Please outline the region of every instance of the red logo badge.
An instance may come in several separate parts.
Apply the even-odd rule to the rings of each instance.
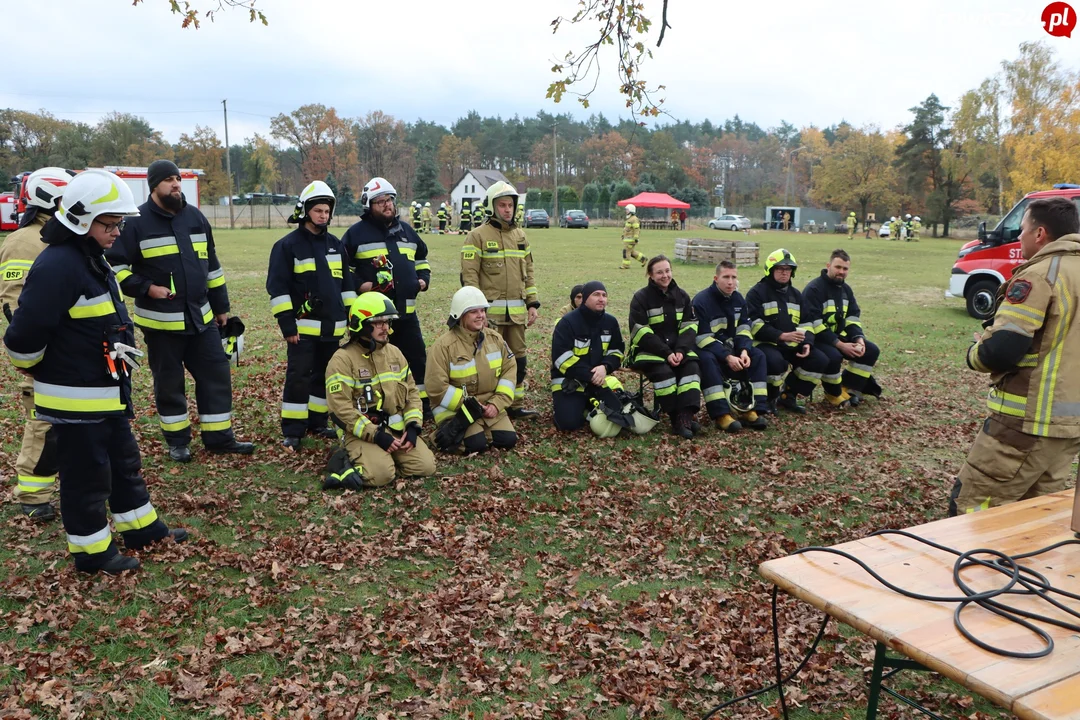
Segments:
[[[1060,37],[1071,37],[1072,32],[1076,25],[1077,19],[1075,10],[1066,2],[1052,2],[1043,9],[1041,18],[1044,29],[1049,35]]]

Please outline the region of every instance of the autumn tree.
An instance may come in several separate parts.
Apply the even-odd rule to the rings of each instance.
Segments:
[[[364,182],[373,177],[385,177],[393,184],[402,198],[410,196],[415,170],[415,149],[406,142],[406,129],[404,123],[381,111],[376,110],[355,121],[353,128],[361,174]]]
[[[170,144],[166,142],[160,131],[154,130],[146,120],[135,115],[114,112],[105,115],[95,128],[92,150],[93,163],[100,166],[107,165],[119,165],[146,166],[155,160],[160,158],[173,159],[174,153]]]
[[[820,167],[814,175],[811,196],[812,200],[841,211],[850,210],[857,206],[860,219],[864,224],[870,208],[894,203],[896,172],[892,163],[895,157],[894,148],[878,129],[872,126],[864,129],[847,128],[838,137],[835,143],[824,152]]]
[[[955,213],[953,203],[963,197],[971,166],[960,143],[954,138],[952,128],[948,122],[948,107],[943,106],[935,94],[931,94],[923,103],[910,109],[914,117],[904,129],[908,139],[897,151],[898,159],[897,164],[904,174],[908,190],[923,201],[926,210],[925,215],[936,237],[938,222],[943,226],[942,236],[948,236],[950,223]]]
[[[182,134],[177,145],[176,162],[184,167],[204,170],[204,174],[200,180],[200,202],[204,204],[214,204],[220,196],[232,196],[232,189],[224,167],[224,148],[212,128],[197,125],[192,135]]]
[[[245,179],[244,190],[251,192],[277,192],[280,176],[275,149],[266,138],[256,134],[247,143],[247,156],[243,165]]]

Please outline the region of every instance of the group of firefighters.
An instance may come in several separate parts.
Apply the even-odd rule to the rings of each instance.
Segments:
[[[429,233],[448,234],[453,232],[453,206],[444,202],[440,203],[438,210],[433,213],[430,200],[422,204],[418,201],[413,201],[409,208],[409,220],[412,228],[419,233]],[[474,227],[480,227],[492,214],[486,197],[474,204],[468,198],[462,200],[462,209],[459,215],[458,233],[466,234]],[[522,227],[524,216],[524,206],[519,204],[515,212],[514,222]]]
[[[57,475],[64,527],[77,570],[114,573],[139,567],[139,559],[118,552],[106,510],[129,550],[187,539],[187,530],[166,527],[154,508],[142,477],[140,452],[131,431],[131,373],[141,362],[132,328],[141,327],[163,438],[173,461],[190,462],[192,433],[184,380],[185,369],[193,376],[201,442],[209,453],[252,454],[254,447],[233,437],[230,365],[242,350],[243,324],[231,312],[224,276],[208,221],[183,198],[177,165],[159,159],[148,168],[149,200],[138,206],[125,183],[107,171],[38,170],[28,178],[29,206],[21,227],[0,246],[1,300],[10,324],[3,339],[11,362],[29,379],[20,387],[28,416],[17,466],[16,501],[30,519],[51,520]],[[415,228],[401,219],[393,185],[378,176],[365,184],[360,200],[364,214],[340,239],[328,231],[336,200],[327,184],[315,180],[303,190],[290,221],[298,227],[273,245],[265,287],[286,348],[287,364],[280,412],[283,447],[296,452],[308,433],[336,441],[323,484],[324,489],[377,487],[399,476],[431,476],[437,464],[429,443],[446,453],[473,453],[517,444],[514,421],[539,415],[523,405],[528,359],[524,330],[538,320],[540,304],[517,192],[509,183],[496,182],[486,192],[482,222],[472,224],[460,250],[460,287],[451,301],[444,332],[428,348],[421,333],[416,300],[432,283],[427,247]],[[678,436],[690,439],[703,429],[697,418],[702,399],[711,422],[724,432],[768,428],[767,416],[781,410],[802,414],[816,385],[823,385],[827,407],[845,408],[882,392],[872,374],[880,350],[864,336],[860,308],[847,281],[851,256],[839,249],[801,292],[791,283],[798,266],[792,252],[780,248],[766,257],[763,276],[743,297],[733,263],[718,264],[712,284],[692,297],[673,280],[671,262],[662,255],[647,259],[636,250],[640,228],[633,205],[627,207],[622,268],[638,259],[649,280],[630,301],[628,344],[608,307],[607,289],[598,279],[576,286],[552,335],[550,372],[555,427],[564,432],[588,426],[599,437],[651,431],[660,415],[624,389],[614,371],[626,365],[651,383],[657,406]],[[1059,285],[1080,281],[1080,242],[1075,212],[1031,205],[1021,237],[1029,264],[1019,267],[994,324],[968,355],[971,368],[1000,377],[988,420],[953,494],[966,512],[1003,502],[995,462],[1004,454],[1052,443],[1054,453],[1075,453],[1080,443],[1080,423],[1064,410],[1080,403],[1068,379],[1042,367],[1042,355],[1075,341],[1052,304]],[[1018,497],[1057,486],[1062,476],[1060,461],[1015,487]],[[1025,397],[1040,393],[1064,399],[1052,412]],[[128,315],[120,292],[134,299],[134,318]]]
[[[891,216],[889,222],[889,236],[891,240],[901,240],[919,242],[922,226],[920,217],[907,213],[903,217]],[[850,211],[846,219],[847,230],[849,239],[854,238],[858,223],[855,211]],[[872,229],[870,219],[864,222],[865,237],[869,238]]]

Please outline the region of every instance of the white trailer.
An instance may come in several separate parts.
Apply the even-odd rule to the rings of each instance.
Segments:
[[[131,189],[137,203],[141,204],[148,199],[150,193],[147,178],[147,168],[143,167],[117,166],[105,166],[104,169],[115,174],[124,181]],[[201,169],[190,169],[180,168],[182,184],[181,189],[189,204],[199,207],[199,186],[200,178],[205,172]]]

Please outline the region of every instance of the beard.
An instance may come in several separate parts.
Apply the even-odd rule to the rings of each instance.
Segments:
[[[160,197],[162,205],[167,209],[175,213],[182,209],[184,202],[182,194],[175,195],[171,194],[168,194]]]

